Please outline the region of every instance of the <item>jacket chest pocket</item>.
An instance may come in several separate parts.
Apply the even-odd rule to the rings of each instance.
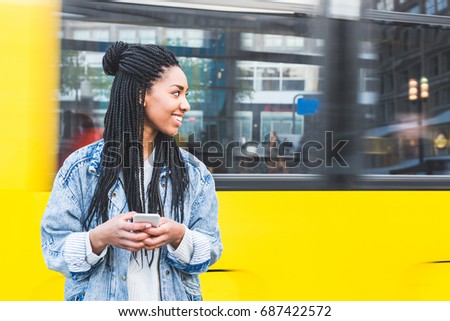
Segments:
[[[110,217],[113,217],[117,215],[128,211],[128,208],[125,194],[120,182],[118,182],[111,190],[108,194],[108,195],[110,202],[110,207],[109,209]]]

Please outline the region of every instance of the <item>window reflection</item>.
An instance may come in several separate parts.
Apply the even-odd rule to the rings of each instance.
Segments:
[[[436,148],[436,140],[443,142],[442,137],[446,137],[448,129],[449,120],[448,111],[450,107],[449,101],[441,98],[448,89],[448,72],[443,62],[446,58],[447,46],[450,39],[449,29],[423,26],[385,26],[379,25],[380,31],[386,38],[374,38],[373,43],[381,54],[379,59],[380,65],[374,69],[380,81],[380,89],[378,99],[374,106],[373,115],[365,141],[366,147],[367,171],[371,173],[396,174],[449,174],[447,167],[449,160],[445,156],[449,154],[447,144],[439,144],[440,148]],[[429,97],[412,100],[408,98],[409,84],[410,79],[415,79],[418,83],[420,95],[420,80],[425,79],[429,84]],[[432,8],[431,2],[427,2]]]
[[[98,19],[92,17],[86,20],[81,16],[63,20],[61,28],[62,36],[60,102],[60,157],[61,161],[75,148],[101,136],[103,117],[106,111],[112,78],[103,74],[101,60],[107,45],[118,40],[134,43],[153,43],[166,45],[175,52],[189,81],[191,110],[180,131],[178,139],[181,145],[203,160],[214,173],[306,173],[309,169],[299,162],[302,148],[310,142],[311,137],[324,136],[318,128],[329,121],[320,111],[320,104],[334,97],[323,97],[324,70],[327,59],[324,55],[325,37],[314,16],[245,13],[244,17],[237,13],[231,15],[215,12],[212,20],[209,11],[141,6],[150,16],[157,15],[159,19],[133,20],[140,18],[124,7],[123,16],[115,12],[110,16],[107,8],[99,12]],[[436,164],[449,156],[450,145],[446,143],[450,133],[450,86],[448,82],[450,70],[449,30],[436,25],[432,27],[379,21],[365,21],[362,30],[368,36],[356,46],[357,54],[355,79],[358,85],[357,104],[364,116],[363,154],[366,162],[362,165],[364,173],[392,174],[408,168],[417,162],[423,151],[423,161]],[[397,1],[373,1],[372,7],[382,10],[423,13],[448,14],[447,1],[435,0],[411,1],[407,0]],[[419,103],[408,100],[408,83],[411,78],[419,80],[425,75],[430,85],[429,99]],[[312,115],[299,114],[299,100],[304,98],[320,100],[319,113]],[[408,174],[425,172],[423,167],[415,171],[404,170]],[[445,170],[432,170],[431,173],[450,173]]]
[[[437,15],[448,15],[448,12],[444,11],[448,8],[448,4],[447,0],[400,0],[396,1],[392,0],[374,0],[374,7],[378,10],[397,11],[402,12],[406,12],[418,14],[420,13],[424,14]]]
[[[248,51],[265,52],[292,53],[314,55],[320,55],[323,51],[323,40],[317,38],[297,36],[267,34],[251,33],[243,32],[240,37],[241,48]]]

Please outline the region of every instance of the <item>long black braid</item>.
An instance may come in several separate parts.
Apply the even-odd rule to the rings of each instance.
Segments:
[[[166,168],[166,186],[169,177],[172,188],[172,196],[171,207],[174,219],[179,222],[183,222],[184,203],[185,193],[188,183],[188,177],[183,159],[174,138],[159,132],[156,137],[154,144],[155,161],[150,183],[147,189],[148,205],[144,204],[145,197],[143,153],[144,107],[145,95],[151,88],[154,82],[162,77],[166,69],[179,64],[174,54],[164,47],[156,45],[130,45],[122,42],[118,42],[108,48],[103,59],[103,68],[106,74],[115,76],[111,89],[110,102],[105,116],[104,125],[105,129],[103,135],[105,143],[101,160],[101,170],[98,184],[94,192],[87,215],[82,223],[86,231],[93,223],[97,225],[108,221],[108,210],[110,203],[108,195],[120,178],[120,173],[123,172],[123,183],[129,211],[158,213],[165,214],[159,192],[159,181],[163,168]]]

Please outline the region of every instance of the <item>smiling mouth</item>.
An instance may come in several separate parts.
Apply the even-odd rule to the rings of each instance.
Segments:
[[[182,116],[174,115],[171,116],[180,123],[182,123]]]

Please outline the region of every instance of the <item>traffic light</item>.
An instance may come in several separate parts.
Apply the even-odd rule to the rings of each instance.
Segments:
[[[420,80],[420,98],[424,100],[428,99],[429,97],[429,87],[428,80],[426,77],[422,77]]]
[[[409,100],[414,101],[418,99],[418,82],[414,79],[410,79],[409,82],[409,89],[408,94]]]

